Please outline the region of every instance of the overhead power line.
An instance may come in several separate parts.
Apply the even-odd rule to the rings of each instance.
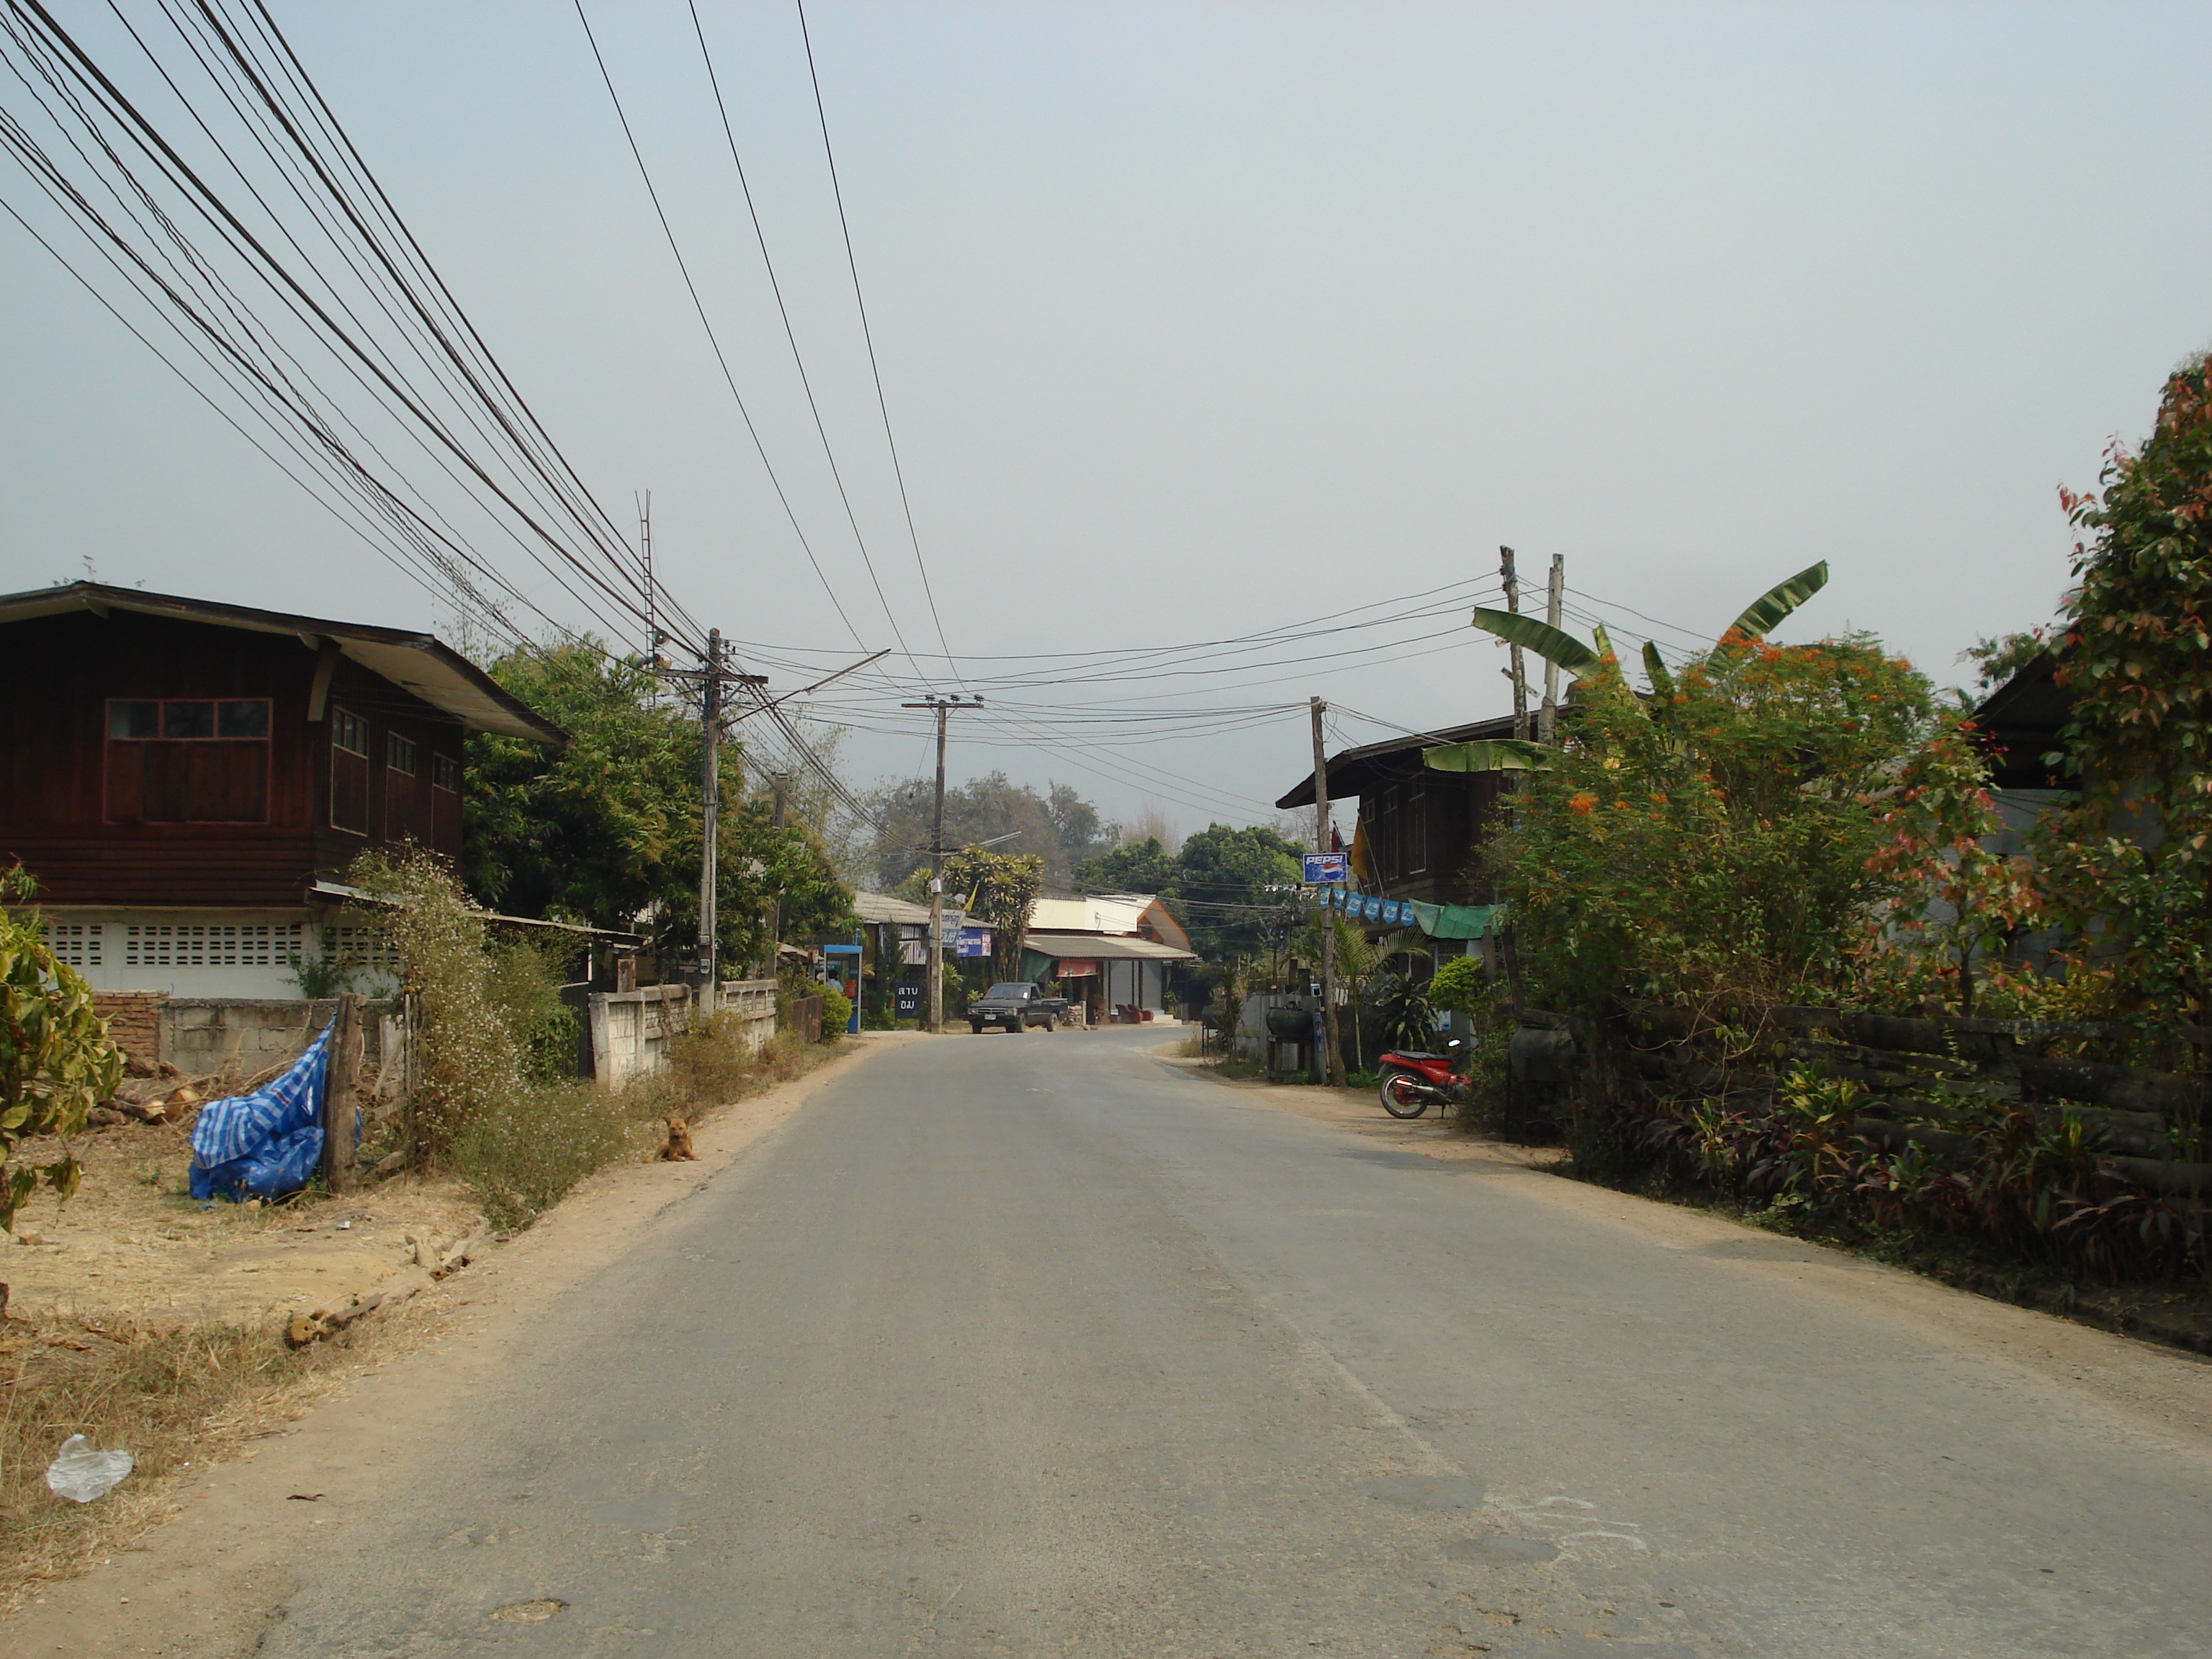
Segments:
[[[580,0],[572,0],[629,149],[683,281],[728,390],[790,526],[830,602],[856,643],[866,649],[866,643],[851,621],[800,524],[781,477],[777,473],[734,375],[703,303]],[[894,635],[918,675],[921,672],[912,657],[863,540],[859,549],[872,584]]]
[[[959,672],[947,641],[916,531],[911,504],[898,453],[857,266],[848,214],[843,200],[803,1],[795,0],[821,132],[856,304],[884,432],[911,544],[940,646],[957,678]]]
[[[169,131],[37,0],[8,0],[0,15],[0,57],[27,98],[0,123],[0,143],[50,204],[93,245],[134,304],[145,306],[188,348],[183,358],[159,351],[109,290],[10,204],[10,212],[99,300],[228,421],[259,422],[319,486],[277,463],[394,562],[503,638],[517,635],[508,603],[545,615],[538,602],[494,566],[372,435],[364,416],[423,450],[494,532],[514,539],[547,577],[602,625],[616,629],[642,606],[627,547],[495,361],[336,122],[261,0],[159,1],[161,14],[185,50],[172,64],[118,8],[123,28],[188,121]],[[356,410],[330,394],[307,364],[318,354],[362,388],[368,404]],[[228,109],[243,138],[226,143],[214,116]],[[194,131],[213,154],[198,165],[185,151]],[[304,222],[281,212],[270,191],[301,204]],[[247,164],[256,151],[271,171],[264,190]],[[196,69],[207,88],[186,86]]]

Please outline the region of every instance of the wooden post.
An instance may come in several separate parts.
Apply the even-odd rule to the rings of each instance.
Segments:
[[[1335,996],[1334,944],[1335,927],[1334,912],[1324,911],[1321,925],[1321,966],[1322,1004],[1322,1038],[1325,1052],[1320,1069],[1323,1084],[1334,1087],[1344,1085]],[[1325,750],[1323,717],[1327,706],[1318,696],[1310,699],[1316,804],[1315,851],[1321,855],[1331,852],[1329,786]]]
[[[1557,663],[1546,659],[1543,698],[1539,716],[1537,740],[1547,746],[1555,741],[1559,672]],[[1545,622],[1556,629],[1562,623],[1564,581],[1563,556],[1553,555],[1550,564]]]
[[[358,1095],[357,1085],[362,1050],[361,1009],[363,999],[359,994],[347,993],[339,995],[326,1059],[321,1120],[324,1134],[321,1169],[331,1193],[343,1194],[354,1190],[356,1169],[355,1121]]]
[[[1511,644],[1509,653],[1514,704],[1514,738],[1518,740],[1526,740],[1530,737],[1526,678],[1522,649],[1518,644]],[[1500,545],[1501,571],[1508,611],[1517,616],[1520,611],[1520,592],[1514,549]]]

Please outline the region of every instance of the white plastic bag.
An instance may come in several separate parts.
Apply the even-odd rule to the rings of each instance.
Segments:
[[[128,1452],[93,1450],[82,1434],[73,1435],[64,1441],[46,1474],[46,1483],[56,1495],[83,1504],[106,1493],[132,1472],[135,1462]]]

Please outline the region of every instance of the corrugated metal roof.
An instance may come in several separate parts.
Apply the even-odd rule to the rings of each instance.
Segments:
[[[928,908],[887,895],[855,890],[853,907],[855,915],[864,923],[884,924],[927,925],[930,914]]]

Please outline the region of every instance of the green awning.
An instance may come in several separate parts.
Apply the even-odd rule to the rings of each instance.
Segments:
[[[1437,905],[1409,900],[1410,906],[1422,931],[1431,938],[1454,939],[1477,939],[1498,930],[1504,926],[1505,906],[1499,904],[1476,906]]]

